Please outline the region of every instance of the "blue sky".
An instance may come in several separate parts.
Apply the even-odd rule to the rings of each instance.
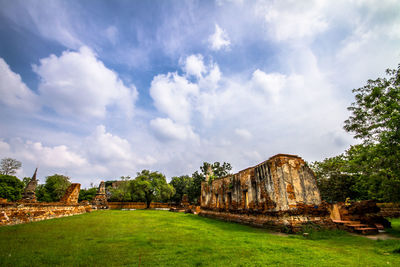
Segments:
[[[341,153],[356,141],[342,129],[343,122],[349,115],[346,109],[353,100],[352,89],[363,86],[367,80],[383,76],[385,68],[395,68],[400,61],[400,4],[396,1],[168,1],[0,1],[0,158],[13,157],[24,163],[18,177],[31,176],[35,167],[39,166],[39,177],[42,183],[46,176],[58,173],[70,176],[72,181],[82,183],[84,187],[102,180],[116,179],[123,175],[135,176],[136,172],[145,169],[160,171],[169,177],[193,173],[203,162],[226,161],[231,163],[236,171],[258,163],[277,153],[298,154],[308,161],[320,160]]]

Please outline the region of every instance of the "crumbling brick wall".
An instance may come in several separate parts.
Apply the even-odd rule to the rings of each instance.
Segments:
[[[201,198],[201,210],[200,215],[219,218],[258,225],[261,223],[265,225],[272,224],[281,225],[296,225],[308,222],[325,223],[329,222],[327,206],[321,202],[320,195],[313,172],[300,157],[291,155],[279,154],[253,167],[248,168],[237,173],[211,182],[207,181],[202,183]]]
[[[10,225],[31,222],[55,218],[80,214],[91,211],[91,205],[71,204],[66,204],[58,202],[54,203],[14,203],[11,202],[7,203],[0,203],[0,225]]]

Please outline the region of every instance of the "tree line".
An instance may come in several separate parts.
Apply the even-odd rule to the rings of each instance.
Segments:
[[[170,182],[168,183],[164,174],[156,171],[143,170],[137,173],[136,177],[132,180],[130,176],[122,176],[119,180],[105,181],[106,187],[107,197],[109,201],[131,202],[145,202],[149,208],[151,201],[180,203],[184,195],[188,196],[190,202],[195,203],[199,202],[201,187],[201,182],[205,181],[206,174],[209,169],[211,170],[210,180],[228,175],[232,168],[230,164],[225,162],[222,164],[216,162],[212,164],[204,162],[199,171],[195,171],[191,176],[185,175],[177,177],[172,177]],[[13,201],[21,199],[23,190],[32,178],[26,177],[21,180],[14,176],[22,164],[15,159],[6,158],[1,160],[0,169],[0,197]],[[45,178],[45,183],[37,185],[36,192],[36,197],[39,202],[56,202],[60,200],[71,183],[70,178],[64,175],[54,174]],[[80,190],[79,201],[92,201],[97,193],[97,187],[92,187]]]

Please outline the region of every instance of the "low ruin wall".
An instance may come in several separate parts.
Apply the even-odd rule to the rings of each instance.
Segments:
[[[108,207],[111,209],[146,209],[146,203],[144,202],[108,202]],[[165,203],[153,202],[150,205],[151,210],[152,209],[159,208],[171,208],[172,206],[171,204]]]
[[[380,210],[379,214],[384,217],[391,218],[399,218],[400,216],[400,203],[377,203],[377,205],[380,209]]]
[[[72,204],[68,204],[57,202],[55,203],[0,203],[0,226],[5,225],[12,225],[43,220],[62,217],[75,215],[85,213],[91,211],[91,205]]]

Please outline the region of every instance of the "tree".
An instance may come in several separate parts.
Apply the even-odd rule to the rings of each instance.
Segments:
[[[141,172],[137,173],[137,177],[130,183],[131,185],[132,198],[136,201],[146,201],[146,207],[149,208],[152,201],[166,201],[170,199],[174,195],[175,191],[172,185],[168,184],[164,175],[160,173],[156,172],[151,172],[148,170],[144,170]]]
[[[21,199],[21,194],[24,188],[24,186],[23,182],[18,179],[17,177],[9,175],[6,175],[0,174],[0,197],[3,198],[7,199],[9,201],[15,201]]]
[[[209,175],[209,181],[223,177],[229,174],[232,169],[231,165],[232,164],[224,162],[221,166],[220,162],[215,162],[212,164],[205,162],[204,161],[202,166],[200,166],[201,174],[197,171],[195,171],[192,175],[193,182],[192,183],[188,191],[188,196],[190,201],[192,202],[196,202],[200,199],[201,189],[201,183],[206,180],[206,176],[209,168],[211,168],[212,172],[212,175]]]
[[[66,176],[58,174],[54,174],[54,175],[46,177],[46,180],[44,185],[39,185],[36,190],[37,199],[40,201],[49,202],[56,202],[60,200],[65,193],[67,188],[71,185],[70,180],[70,178]]]
[[[349,172],[349,168],[348,161],[345,154],[340,155],[332,158],[327,158],[321,162],[313,162],[310,166],[313,170],[316,176],[317,183],[322,199],[329,202],[345,201],[348,197],[354,200],[362,198],[362,194],[359,194],[358,189],[357,191],[358,185],[357,184],[359,180],[358,175],[353,173]]]
[[[93,187],[92,188],[86,189],[81,189],[79,193],[79,197],[78,201],[80,202],[83,201],[87,201],[91,202],[93,200],[97,193],[97,188]]]
[[[0,173],[4,175],[14,175],[18,169],[22,166],[21,162],[15,159],[9,158],[4,158],[1,160],[0,167]]]
[[[187,194],[188,196],[189,194],[189,189],[191,186],[193,182],[193,178],[187,175],[183,175],[183,176],[176,177],[172,177],[170,182],[169,184],[173,186],[175,190],[175,194],[173,195],[172,200],[177,203],[179,203],[182,199],[183,195]]]
[[[121,180],[117,181],[113,181],[117,186],[113,189],[112,184],[108,187],[109,195],[110,193],[109,199],[110,201],[127,202],[132,200],[131,191],[130,180],[128,180],[132,177],[128,176],[121,176]]]
[[[365,86],[354,90],[355,96],[355,101],[348,109],[352,114],[345,122],[344,130],[355,134],[355,138],[362,140],[362,144],[352,155],[354,162],[358,162],[364,168],[358,168],[359,173],[369,180],[369,190],[374,190],[376,199],[383,201],[400,201],[400,166],[399,162],[400,154],[400,63],[398,69],[388,70],[386,72],[389,77],[381,78],[374,80],[369,80]],[[363,163],[358,159],[363,157]]]

